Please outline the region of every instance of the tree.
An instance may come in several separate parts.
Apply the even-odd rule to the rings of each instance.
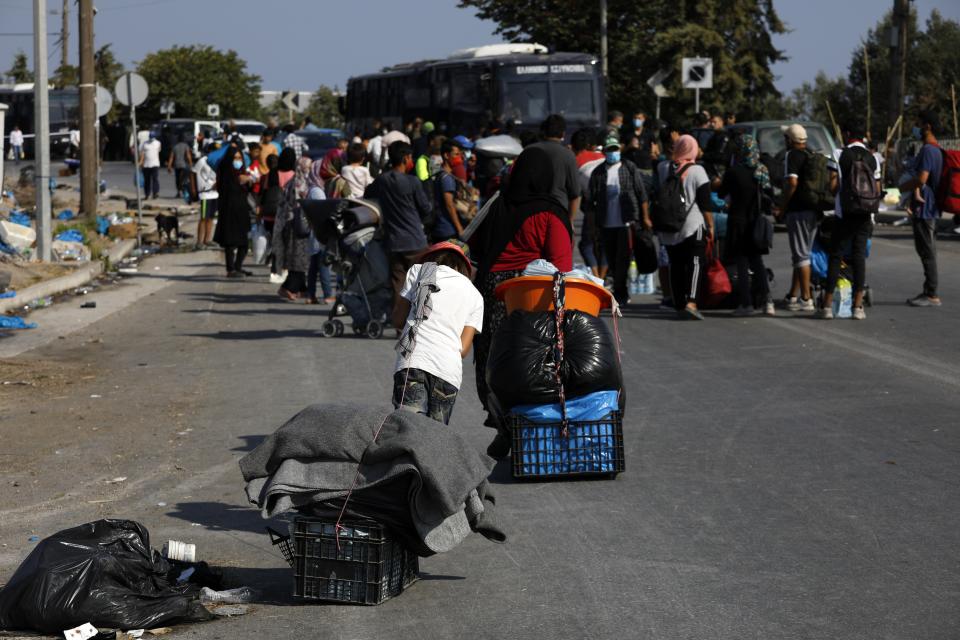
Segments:
[[[259,76],[247,73],[247,64],[232,50],[225,52],[203,45],[174,47],[149,54],[138,64],[137,70],[146,80],[149,86],[149,96],[142,108],[145,120],[160,119],[159,107],[163,100],[174,100],[176,107],[175,117],[207,118],[207,104],[219,104],[222,117],[251,117],[259,112],[258,100],[261,80]]]
[[[124,68],[123,64],[117,61],[111,49],[111,44],[106,44],[98,49],[94,55],[94,59],[95,75],[97,83],[101,86],[112,92],[118,79],[124,72]],[[105,116],[108,123],[114,123],[118,118],[118,103],[115,101],[109,112]]]
[[[341,129],[344,125],[344,119],[339,111],[338,102],[339,93],[336,88],[321,85],[313,95],[304,115],[311,117],[313,123],[319,127]]]
[[[28,83],[33,81],[34,76],[29,66],[27,55],[24,51],[20,50],[15,54],[13,65],[6,73],[13,83]]]
[[[641,107],[650,110],[656,98],[644,80],[662,67],[675,70],[667,84],[674,96],[662,103],[666,119],[686,119],[693,113],[694,93],[681,87],[680,62],[681,57],[712,57],[714,61],[714,89],[702,93],[702,104],[739,112],[741,118],[759,116],[771,99],[779,98],[770,67],[785,56],[773,46],[771,36],[787,31],[769,0],[652,0],[641,3],[630,0],[608,0],[608,105],[628,112]],[[497,22],[497,33],[512,41],[535,41],[557,50],[595,52],[599,50],[600,17],[598,2],[584,3],[577,0],[460,0],[459,7],[476,9],[479,17]]]
[[[76,65],[67,64],[65,65],[60,65],[56,70],[50,80],[54,87],[59,89],[76,86],[79,82],[79,69]]]

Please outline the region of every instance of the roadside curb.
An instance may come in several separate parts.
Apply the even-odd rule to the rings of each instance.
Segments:
[[[0,314],[20,307],[36,299],[59,294],[87,283],[105,271],[105,260],[98,260],[78,269],[72,273],[45,281],[39,283],[17,291],[15,297],[0,300]],[[130,254],[136,246],[136,241],[132,239],[122,240],[111,247],[107,252],[107,258],[111,264],[115,264]]]

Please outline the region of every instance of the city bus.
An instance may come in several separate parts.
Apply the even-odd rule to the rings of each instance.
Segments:
[[[50,151],[52,157],[65,157],[69,147],[69,132],[71,128],[79,126],[79,93],[76,87],[61,89],[50,89],[48,93],[49,111]],[[15,124],[25,133],[24,152],[27,157],[34,157],[34,83],[21,83],[13,85],[0,85],[0,102],[9,106],[6,115],[7,134]],[[7,141],[4,139],[4,158],[7,152]]]
[[[398,128],[418,116],[451,133],[474,135],[495,119],[512,123],[519,129],[533,129],[552,112],[565,115],[569,132],[580,127],[600,127],[604,123],[605,111],[603,82],[598,59],[593,54],[550,52],[544,46],[535,44],[501,44],[461,50],[444,59],[394,65],[379,72],[349,79],[346,98],[341,103],[349,132],[369,129],[377,119]]]

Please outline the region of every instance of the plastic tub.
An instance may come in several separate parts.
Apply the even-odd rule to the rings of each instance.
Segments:
[[[30,227],[23,226],[6,220],[0,220],[0,240],[1,240],[15,249],[20,250],[30,247],[36,241],[36,232]]]
[[[495,296],[505,302],[508,315],[515,310],[532,311],[546,311],[553,310],[553,278],[549,276],[521,276],[501,283],[495,288]],[[565,278],[566,288],[565,301],[567,310],[578,310],[598,317],[601,310],[612,307],[612,296],[606,289],[589,281],[577,278]]]

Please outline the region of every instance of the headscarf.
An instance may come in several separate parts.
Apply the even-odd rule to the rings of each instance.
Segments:
[[[321,163],[320,176],[324,181],[329,181],[340,175],[341,170],[343,163],[343,152],[335,147],[325,155]]]
[[[770,186],[770,181],[769,172],[766,166],[760,161],[758,145],[754,136],[745,133],[736,137],[734,144],[734,151],[736,162],[740,165],[753,170],[753,175],[754,179],[762,189],[768,189]]]
[[[526,147],[515,161],[506,186],[501,189],[500,196],[481,226],[486,228],[478,231],[477,250],[483,257],[477,281],[481,280],[496,262],[502,252],[514,238],[528,217],[541,212],[548,212],[560,218],[572,239],[573,235],[567,207],[551,194],[553,182],[553,164],[547,152],[538,146]]]
[[[313,162],[310,168],[310,172],[307,178],[307,183],[308,189],[319,188],[322,190],[324,187],[324,181],[321,174],[322,162]]]
[[[302,156],[297,162],[295,178],[295,189],[298,198],[302,199],[306,198],[310,187],[309,182],[309,178],[311,171],[312,160],[306,156]]]
[[[217,190],[227,192],[240,190],[241,186],[239,180],[239,176],[245,172],[245,165],[238,170],[233,167],[234,156],[241,150],[234,145],[230,145],[221,159],[217,167]],[[241,152],[241,159],[244,157]]]
[[[279,156],[278,165],[277,170],[287,172],[296,170],[297,159],[296,154],[292,147],[285,147]]]
[[[697,140],[692,136],[688,134],[684,134],[678,139],[674,143],[672,155],[672,159],[674,163],[680,166],[696,162],[699,152],[699,146]]]

